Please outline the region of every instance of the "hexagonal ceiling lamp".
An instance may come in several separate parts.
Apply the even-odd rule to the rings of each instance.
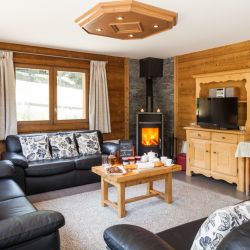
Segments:
[[[126,0],[122,1],[104,2],[98,4],[74,21],[88,33],[91,34],[121,39],[141,39],[170,29],[177,24],[177,13],[132,0]]]

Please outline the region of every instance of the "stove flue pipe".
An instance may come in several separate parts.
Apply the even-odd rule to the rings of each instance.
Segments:
[[[151,77],[147,77],[146,80],[146,111],[149,112],[153,112],[153,78]]]
[[[162,77],[163,75],[163,59],[153,58],[146,58],[140,60],[140,77],[145,77],[146,79],[146,111],[149,112],[153,112],[153,78],[156,77]]]

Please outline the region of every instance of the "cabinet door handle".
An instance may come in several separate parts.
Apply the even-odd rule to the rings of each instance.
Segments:
[[[213,152],[213,154],[216,154],[218,152]]]
[[[199,138],[201,135],[202,134],[198,134]]]
[[[209,150],[206,150],[206,153],[209,153]]]
[[[222,137],[222,139],[227,139],[224,137]]]

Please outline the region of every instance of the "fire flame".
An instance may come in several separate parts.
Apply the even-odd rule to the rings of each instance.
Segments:
[[[142,128],[142,145],[148,146],[152,146],[160,144],[159,143],[159,128]]]

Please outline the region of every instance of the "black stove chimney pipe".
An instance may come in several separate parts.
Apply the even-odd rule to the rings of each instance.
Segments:
[[[153,77],[162,77],[163,75],[163,59],[154,58],[148,57],[150,58],[141,59],[140,62],[140,77],[146,77],[146,111],[149,112],[153,112]]]
[[[153,78],[149,77],[146,77],[146,111],[148,112],[152,112],[153,110]]]

